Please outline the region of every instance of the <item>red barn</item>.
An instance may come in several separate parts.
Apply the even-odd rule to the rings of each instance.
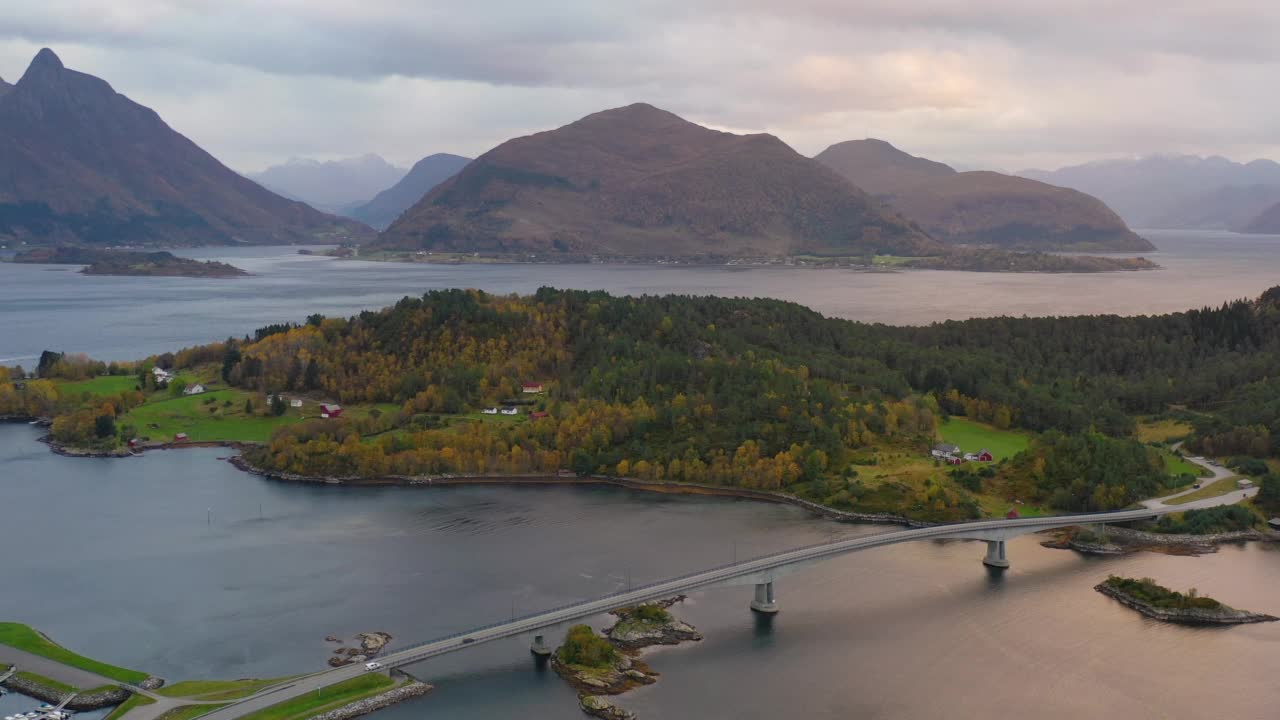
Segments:
[[[1006,519],[1018,519],[1020,516],[1016,508],[1011,508],[1006,514]]]
[[[341,416],[343,409],[340,405],[334,404],[320,404],[321,416],[323,418],[336,418]]]
[[[545,411],[536,411],[532,413],[528,416],[532,419],[540,419],[549,417],[549,413]]]
[[[187,433],[181,432],[174,435],[174,442],[182,442],[187,441],[188,437]]]
[[[977,460],[983,462],[992,462],[994,458],[991,452],[986,449],[982,449],[977,455]]]

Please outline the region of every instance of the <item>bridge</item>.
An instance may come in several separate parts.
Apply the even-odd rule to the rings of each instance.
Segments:
[[[992,568],[1010,567],[1005,541],[1018,536],[1056,528],[1151,520],[1180,508],[1164,508],[952,523],[900,530],[869,536],[822,543],[712,568],[540,612],[420,643],[377,658],[384,669],[390,670],[498,640],[518,636],[533,636],[532,653],[545,656],[552,651],[543,634],[549,628],[564,625],[623,607],[652,602],[696,590],[720,586],[754,586],[754,594],[748,606],[758,613],[772,614],[780,610],[774,582],[780,577],[796,569],[854,552],[912,541],[953,539],[986,541],[986,552],[981,562]],[[202,720],[232,720],[283,701],[368,672],[361,663],[315,673],[266,690],[202,716]]]

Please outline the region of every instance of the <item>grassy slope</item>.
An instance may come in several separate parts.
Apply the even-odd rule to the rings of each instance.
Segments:
[[[1161,449],[1160,452],[1165,461],[1168,472],[1172,475],[1189,474],[1196,477],[1207,477],[1211,476],[1211,472],[1204,468],[1188,461],[1184,458],[1168,450]]]
[[[1218,481],[1187,495],[1167,501],[1167,505],[1180,505],[1199,500],[1223,496],[1239,489],[1237,485],[1237,478],[1233,476]]]
[[[133,694],[129,699],[115,708],[104,720],[117,720],[136,707],[147,705],[154,704],[155,700],[143,695]]]
[[[1188,436],[1193,432],[1193,427],[1188,423],[1182,421],[1167,419],[1159,420],[1143,420],[1138,423],[1137,436],[1139,440],[1145,443],[1158,442],[1167,442],[1179,440]]]
[[[188,720],[206,714],[222,707],[224,705],[212,704],[206,705],[187,705],[178,707],[163,714],[156,720]]]
[[[301,720],[361,699],[384,692],[396,686],[397,682],[384,675],[372,673],[359,676],[324,688],[319,693],[310,693],[269,707],[245,716],[242,720]]]
[[[1010,458],[1028,447],[1031,439],[1026,433],[1009,430],[1001,430],[989,425],[962,418],[954,417],[939,426],[939,433],[944,441],[960,446],[963,452],[971,452],[975,453],[984,448],[991,451],[996,461]]]
[[[261,690],[289,679],[289,678],[231,680],[227,681],[214,680],[208,681],[182,681],[155,691],[159,694],[171,697],[180,697],[201,700],[231,700],[243,698],[256,693]]]
[[[149,676],[145,673],[118,667],[84,657],[62,647],[45,638],[29,626],[18,623],[0,623],[0,644],[4,644],[72,666],[116,680],[135,684],[140,683]]]
[[[227,441],[266,442],[274,429],[283,425],[300,421],[302,417],[298,410],[292,408],[280,417],[257,414],[263,409],[259,407],[253,416],[244,415],[245,401],[252,398],[256,407],[264,404],[253,394],[235,389],[223,389],[192,396],[170,397],[159,396],[126,414],[119,422],[135,425],[140,434],[156,440],[170,440],[176,433],[185,432],[191,441]],[[211,397],[214,403],[206,404]]]
[[[59,392],[64,396],[76,397],[84,393],[96,396],[106,396],[117,395],[122,392],[135,389],[138,381],[135,376],[100,376],[88,380],[72,382],[58,382]]]

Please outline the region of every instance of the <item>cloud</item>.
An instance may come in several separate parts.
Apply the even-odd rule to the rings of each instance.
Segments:
[[[69,66],[102,76],[236,168],[252,170],[294,155],[326,158],[374,151],[405,165],[434,150],[478,154],[508,137],[559,125],[596,110],[643,99],[703,123],[737,131],[772,131],[803,152],[814,153],[831,143],[872,134],[912,151],[970,167],[1023,168],[1113,155],[1171,151],[1222,154],[1243,159],[1280,153],[1275,135],[1280,103],[1266,92],[1280,67],[1280,7],[1269,1],[1043,0],[639,0],[621,4],[590,0],[474,0],[465,4],[401,0],[47,0],[0,9],[0,75],[14,79],[41,45],[53,46]]]

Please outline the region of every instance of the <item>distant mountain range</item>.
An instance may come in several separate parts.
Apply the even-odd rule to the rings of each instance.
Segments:
[[[380,235],[374,247],[401,250],[624,257],[744,257],[813,254],[862,254],[929,255],[946,251],[939,243],[823,165],[800,155],[771,134],[738,135],[707,129],[645,103],[595,113],[561,128],[510,140],[485,153],[426,195]]]
[[[366,203],[378,193],[394,185],[406,176],[407,170],[392,165],[376,154],[367,154],[362,156],[324,162],[306,158],[293,158],[284,163],[246,176],[265,187],[286,197],[303,201],[318,209],[344,215]]]
[[[379,193],[367,203],[350,210],[348,215],[378,229],[384,229],[437,185],[453,176],[469,163],[472,159],[445,153],[437,153],[419,160],[408,173],[393,186]]]
[[[115,92],[104,80],[65,68],[53,51],[42,49],[17,84],[0,93],[0,242],[193,245],[197,244],[333,242],[368,238],[372,231],[356,222],[321,213],[302,203],[287,200],[238,175],[164,123],[156,113]]]
[[[1053,171],[1027,170],[1020,175],[1095,195],[1110,205],[1132,226],[1150,228],[1227,229],[1249,232],[1280,232],[1280,228],[1266,219],[1280,214],[1280,164],[1267,160],[1239,163],[1220,157],[1202,157],[1183,155],[1155,155],[1136,159],[1113,159],[1066,167]]]
[[[6,94],[13,89],[13,85],[8,83],[0,76],[0,97],[2,97]]]
[[[1100,200],[1080,192],[1027,179],[988,171],[958,172],[946,164],[910,155],[882,140],[868,139],[834,144],[815,157],[859,187],[887,203],[917,223],[937,239],[953,244],[993,246],[1019,250],[1146,251],[1155,247],[1129,229],[1122,219]]]

